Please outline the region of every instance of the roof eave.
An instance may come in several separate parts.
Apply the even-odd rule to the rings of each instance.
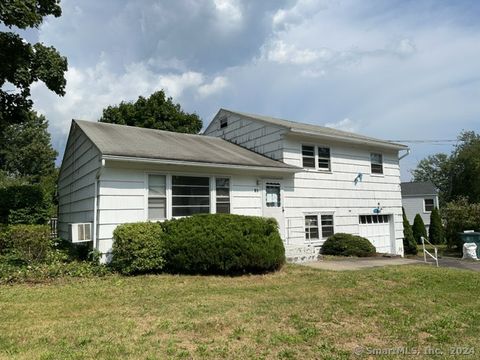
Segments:
[[[359,139],[346,136],[337,136],[329,134],[323,134],[302,130],[300,129],[290,128],[289,133],[296,135],[306,135],[320,138],[334,140],[362,145],[366,145],[385,148],[396,150],[407,150],[408,146],[401,144],[379,141],[364,139]]]
[[[205,167],[223,169],[248,170],[254,170],[270,172],[295,173],[303,171],[303,169],[301,168],[290,166],[283,167],[255,166],[251,165],[229,164],[202,162],[188,161],[165,159],[136,157],[104,154],[101,159],[110,160],[145,163],[169,165],[194,166],[199,167]]]

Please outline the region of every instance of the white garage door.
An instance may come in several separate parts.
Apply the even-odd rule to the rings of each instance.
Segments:
[[[390,223],[391,219],[389,215],[359,215],[359,232],[360,236],[367,238],[376,248],[378,253],[392,253],[391,246],[391,225]]]

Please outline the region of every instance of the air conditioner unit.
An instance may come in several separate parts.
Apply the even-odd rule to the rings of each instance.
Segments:
[[[75,224],[70,224],[70,232],[72,244],[73,243],[87,242],[92,241],[92,223],[73,223]]]

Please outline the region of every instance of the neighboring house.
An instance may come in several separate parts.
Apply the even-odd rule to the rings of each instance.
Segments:
[[[424,222],[427,229],[428,230],[430,223],[430,216],[431,212],[435,207],[439,208],[438,191],[432,182],[405,182],[401,183],[402,203],[408,220],[412,225],[416,214],[420,214]]]
[[[151,220],[155,221],[199,213],[214,213],[218,212],[273,217],[278,221],[288,257],[294,260],[304,260],[316,257],[320,246],[329,235],[338,232],[359,234],[370,239],[379,252],[403,255],[402,208],[400,186],[399,151],[406,150],[406,146],[338,130],[221,109],[201,136],[93,122],[73,120],[59,178],[59,236],[76,241],[93,241],[94,248],[107,255],[111,251],[113,230],[121,223]]]

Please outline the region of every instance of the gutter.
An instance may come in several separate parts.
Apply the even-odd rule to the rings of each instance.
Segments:
[[[319,138],[330,139],[349,143],[353,143],[363,145],[382,147],[390,149],[406,150],[409,148],[406,146],[401,144],[385,142],[376,140],[359,139],[352,137],[340,136],[328,134],[318,134],[320,133],[306,131],[293,128],[289,128],[289,132],[295,135],[304,135],[313,136]]]
[[[255,170],[271,172],[276,172],[295,173],[303,171],[303,169],[298,167],[281,167],[255,166],[231,164],[206,163],[187,161],[183,161],[162,159],[146,158],[124,156],[112,155],[103,155],[101,160],[110,160],[132,162],[138,162],[154,164],[170,165],[189,166],[206,167],[224,169],[251,170]]]

